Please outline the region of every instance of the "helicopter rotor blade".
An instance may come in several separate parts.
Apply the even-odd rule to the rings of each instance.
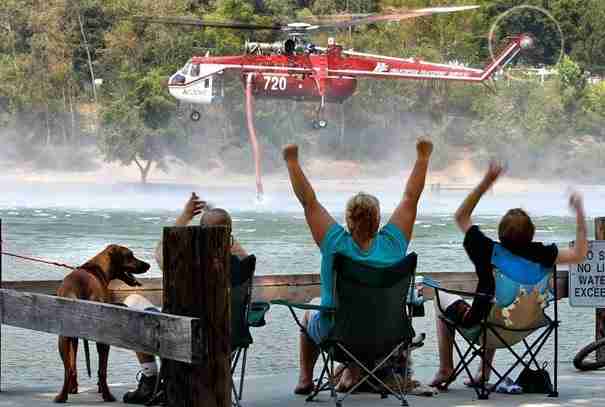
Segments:
[[[353,18],[347,21],[342,21],[331,24],[323,24],[317,29],[322,30],[327,30],[338,29],[381,22],[393,22],[407,19],[439,14],[457,12],[471,10],[479,8],[481,6],[454,6],[450,7],[435,7],[401,11],[402,10],[392,10],[392,12],[385,14],[376,14],[358,18]]]
[[[284,31],[284,26],[279,23],[268,25],[241,22],[226,20],[216,21],[218,20],[207,20],[185,17],[157,17],[135,16],[132,20],[150,23],[154,23],[170,25],[190,26],[200,28],[224,28],[231,29],[254,30],[265,30]]]
[[[135,21],[171,25],[190,26],[200,28],[220,28],[250,30],[268,30],[298,33],[332,30],[380,22],[392,22],[435,14],[448,13],[476,9],[480,6],[455,6],[451,7],[435,7],[411,10],[400,10],[394,9],[386,14],[342,14],[326,17],[313,17],[303,18],[300,22],[288,23],[278,21],[267,24],[259,24],[225,20],[207,20],[189,17],[159,17],[137,16],[131,18]]]

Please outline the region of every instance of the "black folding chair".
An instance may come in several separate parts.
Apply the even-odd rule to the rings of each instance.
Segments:
[[[231,259],[232,280],[231,295],[231,364],[233,405],[241,407],[240,403],[242,399],[248,348],[253,342],[249,327],[260,327],[265,325],[264,317],[269,308],[269,304],[265,302],[251,302],[251,297],[256,260],[255,255],[251,255],[241,260],[233,255]],[[236,386],[233,376],[239,364],[241,366],[238,386]]]
[[[470,381],[475,382],[469,366],[475,358],[479,357],[483,366],[483,376],[479,384],[475,383],[473,387],[479,399],[488,399],[491,392],[516,368],[521,365],[527,369],[533,364],[538,369],[542,368],[538,362],[537,357],[552,333],[554,336],[554,351],[552,367],[554,379],[553,391],[547,394],[551,397],[558,397],[558,328],[559,324],[557,300],[556,268],[553,268],[552,273],[545,278],[553,280],[552,290],[547,290],[546,295],[551,297],[545,301],[548,305],[554,299],[553,317],[548,316],[540,306],[539,315],[536,315],[531,325],[518,327],[505,325],[497,315],[502,315],[502,311],[495,303],[490,313],[476,326],[472,328],[464,328],[444,315],[445,311],[441,303],[439,294],[443,292],[473,299],[486,295],[479,293],[474,293],[442,288],[438,282],[425,278],[423,284],[435,290],[434,300],[440,313],[439,318],[446,323],[452,334],[458,332],[467,344],[467,348],[464,352],[454,339],[454,345],[456,352],[460,359],[453,372],[446,382],[447,385],[454,381],[463,371],[467,373]],[[486,361],[486,353],[488,349],[507,349],[514,358],[514,362],[504,373],[500,373],[492,364]],[[492,386],[488,386],[485,379],[488,369],[496,375],[499,380]],[[518,343],[522,344],[524,349],[520,352],[516,352],[513,346]],[[496,278],[496,284],[503,284],[508,280],[500,278]],[[532,335],[535,339],[530,343],[527,338]],[[500,272],[495,268],[496,277]]]
[[[329,314],[333,321],[333,326],[328,336],[319,345],[323,367],[314,391],[306,400],[311,402],[322,390],[329,390],[336,406],[341,407],[344,399],[350,395],[364,383],[368,383],[385,398],[390,394],[400,400],[403,407],[408,405],[406,395],[408,372],[405,364],[401,377],[388,362],[400,358],[403,352],[408,352],[415,334],[408,311],[407,301],[409,290],[413,286],[417,257],[415,253],[411,253],[395,266],[384,269],[371,268],[341,256],[335,258],[335,295],[337,306],[332,308],[307,304],[294,304],[279,299],[271,303],[288,306],[296,322],[307,336],[306,327],[302,325],[293,309],[314,310]],[[338,397],[335,389],[336,375],[333,362],[341,362],[346,366],[356,363],[362,370],[362,379],[343,395]],[[376,375],[377,371],[388,365],[397,380],[397,389],[392,388]]]

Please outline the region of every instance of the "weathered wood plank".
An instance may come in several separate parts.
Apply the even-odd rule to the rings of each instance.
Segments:
[[[283,275],[272,275],[254,276],[253,301],[266,301],[279,298],[297,302],[305,302],[319,296],[319,274],[301,274]],[[120,282],[113,281],[110,287],[112,291],[112,301],[121,302],[129,295],[134,293],[142,295],[155,304],[162,305],[162,278],[140,278],[139,280],[144,286],[134,288]],[[441,282],[445,287],[467,291],[475,289],[477,280],[474,273],[464,272],[422,272],[417,275],[424,275]],[[52,281],[11,281],[3,282],[4,288],[54,295],[61,281]],[[559,297],[565,299],[568,295],[568,269],[558,270]],[[432,293],[428,290],[427,295],[432,299]]]
[[[171,407],[231,407],[231,379],[230,362],[231,346],[230,333],[231,329],[230,316],[230,245],[231,229],[226,227],[207,227],[194,226],[190,227],[164,227],[163,244],[163,260],[164,312],[200,318],[204,323],[204,341],[206,345],[208,357],[200,364],[189,365],[171,361],[164,362],[162,366],[165,371],[167,401]]]
[[[191,363],[203,360],[206,355],[202,353],[203,347],[196,340],[202,337],[202,325],[200,320],[195,318],[145,312],[114,305],[82,300],[71,299],[6,289],[0,289],[0,312],[3,324],[70,337],[77,337],[137,351],[155,354],[165,358]]]

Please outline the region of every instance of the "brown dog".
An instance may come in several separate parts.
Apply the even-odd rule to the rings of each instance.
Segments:
[[[65,277],[57,292],[57,296],[102,302],[108,302],[110,298],[108,287],[111,280],[117,279],[121,280],[130,286],[136,286],[141,285],[132,274],[139,274],[144,273],[151,267],[148,263],[138,260],[128,248],[116,245],[111,245]],[[74,338],[59,336],[58,348],[64,365],[64,382],[62,390],[55,398],[54,402],[66,402],[69,393],[76,394],[78,390],[76,362],[76,358],[78,343],[78,338]],[[98,385],[104,401],[115,401],[114,396],[110,393],[107,383],[107,369],[109,349],[109,345],[96,343],[99,359]],[[87,351],[87,344],[85,340],[85,346]]]

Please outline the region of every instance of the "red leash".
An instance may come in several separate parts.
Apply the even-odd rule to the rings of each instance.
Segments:
[[[0,250],[0,254],[25,260],[51,265],[59,267],[67,268],[68,269],[73,270],[77,269],[75,267],[60,263],[35,258],[26,256],[19,255],[12,253],[1,251]]]

